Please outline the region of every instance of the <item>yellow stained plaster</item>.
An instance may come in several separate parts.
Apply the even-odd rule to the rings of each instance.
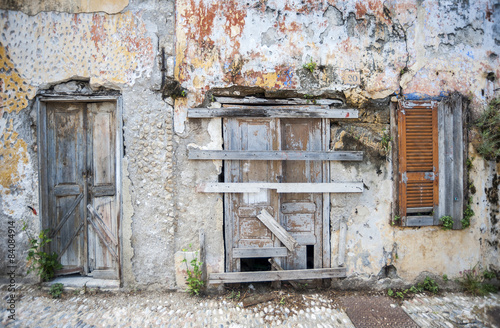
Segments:
[[[3,188],[0,189],[3,194],[10,194],[10,187],[13,186],[20,181],[23,177],[19,175],[19,165],[28,165],[27,143],[19,137],[18,133],[13,130],[13,119],[10,119],[9,125],[3,132],[0,138],[0,184]]]
[[[32,98],[34,94],[33,90],[29,87],[28,83],[22,78],[15,68],[13,63],[8,56],[5,48],[0,42],[0,116],[1,118],[4,112],[11,113],[14,111],[17,113],[28,106],[28,98]]]
[[[278,72],[274,71],[275,72],[266,73],[262,73],[262,75],[257,77],[256,83],[255,85],[260,87],[267,88],[272,89],[270,88],[275,88],[276,84],[281,83],[279,82],[278,81]]]

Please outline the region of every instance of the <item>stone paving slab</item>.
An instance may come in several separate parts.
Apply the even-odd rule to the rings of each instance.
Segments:
[[[387,327],[410,328],[420,328],[408,315],[402,308],[397,305],[396,300],[385,296],[380,296],[356,295],[354,296],[341,296],[340,301],[348,316],[356,327],[357,328],[378,328]]]

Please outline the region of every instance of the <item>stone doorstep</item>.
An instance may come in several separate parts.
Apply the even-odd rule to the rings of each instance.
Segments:
[[[64,288],[73,289],[78,289],[86,287],[89,288],[98,288],[104,291],[116,291],[120,289],[120,284],[119,280],[97,279],[90,277],[59,277],[49,282],[42,283],[42,286],[47,288],[51,286],[56,283],[62,283],[64,286]]]

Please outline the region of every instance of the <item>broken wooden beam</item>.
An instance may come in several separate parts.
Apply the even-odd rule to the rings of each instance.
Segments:
[[[259,294],[261,295],[257,295],[251,296],[246,298],[242,301],[243,307],[247,307],[258,304],[270,301],[274,299],[275,297],[275,295],[271,294]]]

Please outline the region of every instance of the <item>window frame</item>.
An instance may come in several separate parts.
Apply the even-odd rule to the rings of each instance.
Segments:
[[[392,205],[392,213],[391,224],[411,227],[443,225],[440,219],[444,216],[451,216],[453,220],[453,229],[462,229],[463,214],[469,196],[468,189],[468,175],[466,169],[468,142],[467,124],[468,120],[468,100],[456,92],[450,96],[439,101],[433,100],[409,100],[403,99],[391,103],[391,135],[393,142],[392,152],[394,181],[393,188],[394,201]],[[404,105],[437,106],[437,141],[438,169],[437,173],[438,183],[438,201],[433,212],[432,220],[420,220],[413,217],[409,220],[400,210],[401,197],[401,180],[400,167],[402,154],[399,135],[400,109]]]

